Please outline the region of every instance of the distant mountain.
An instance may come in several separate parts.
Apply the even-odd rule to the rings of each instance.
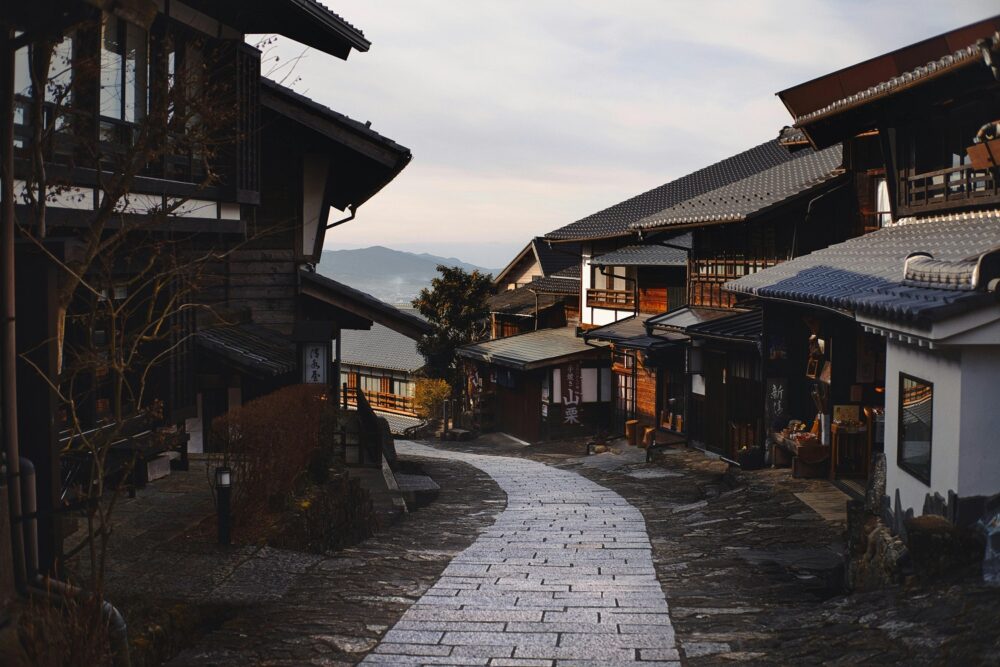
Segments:
[[[437,274],[436,267],[441,264],[449,266],[457,266],[469,271],[477,270],[483,273],[497,274],[499,270],[479,267],[452,257],[447,258],[425,253],[413,253],[395,250],[380,245],[366,248],[345,250],[324,251],[317,269],[319,273],[368,293],[386,302],[396,304],[408,304]]]

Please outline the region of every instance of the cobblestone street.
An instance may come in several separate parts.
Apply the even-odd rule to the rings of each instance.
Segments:
[[[212,516],[203,469],[169,476],[122,504],[115,533],[108,596],[128,612],[138,604],[201,610],[199,618],[213,620],[182,640],[171,665],[354,665],[461,664],[465,665],[772,664],[997,664],[1000,594],[970,580],[847,595],[841,590],[843,526],[829,510],[822,516],[804,501],[831,488],[825,480],[791,479],[785,469],[730,475],[725,464],[682,446],[665,449],[649,464],[641,451],[584,456],[581,442],[562,442],[523,447],[491,437],[468,443],[397,443],[401,456],[417,463],[442,486],[439,498],[360,544],[325,556],[250,545],[221,549],[193,527]]]
[[[575,474],[528,460],[436,451],[420,444],[400,443],[399,453],[456,458],[487,472],[507,494],[507,506],[495,523],[449,565],[437,583],[403,616],[362,664],[379,665],[414,664],[571,665],[680,664],[665,598],[652,565],[651,548],[642,515],[619,495]]]

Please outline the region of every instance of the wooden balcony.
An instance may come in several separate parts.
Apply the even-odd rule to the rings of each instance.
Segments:
[[[413,397],[398,395],[390,393],[380,392],[366,391],[365,394],[369,405],[374,409],[397,413],[412,416],[416,416],[416,411]],[[357,399],[357,394],[354,387],[347,387],[346,399],[349,405],[356,405]]]
[[[586,295],[587,300],[586,307],[592,307],[603,308],[613,310],[625,310],[634,311],[636,307],[634,293],[629,290],[614,290],[589,288]]]
[[[899,203],[905,213],[914,213],[931,210],[982,204],[1000,203],[1000,186],[994,169],[975,170],[970,164],[917,174],[911,173],[904,174],[900,179]]]

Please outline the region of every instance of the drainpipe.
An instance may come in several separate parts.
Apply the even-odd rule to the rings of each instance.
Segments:
[[[347,208],[351,213],[346,217],[326,225],[324,229],[328,230],[352,220],[355,218],[357,205],[351,205]]]
[[[808,203],[805,215],[803,219],[804,224],[810,221],[815,203],[821,199],[848,185],[849,181],[844,181],[833,188],[813,197]],[[792,241],[789,252],[789,260],[797,256],[797,244],[798,218],[793,225],[793,234]]]

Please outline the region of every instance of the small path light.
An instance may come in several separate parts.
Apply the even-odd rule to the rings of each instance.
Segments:
[[[220,466],[215,469],[215,485],[217,496],[217,508],[218,540],[221,545],[231,545],[231,498],[232,470],[226,466]]]

